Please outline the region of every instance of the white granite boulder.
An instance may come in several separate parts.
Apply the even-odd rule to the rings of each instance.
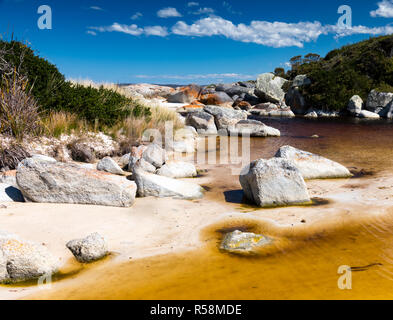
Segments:
[[[242,171],[239,179],[245,195],[252,202],[261,207],[269,207],[291,205],[309,203],[310,199],[305,182],[300,172],[293,162],[285,159],[274,158],[269,160],[260,159],[252,162],[246,167]]]
[[[309,152],[303,151],[290,146],[282,146],[278,151],[275,156],[276,158],[280,158],[292,161],[301,173],[304,179],[315,179],[338,178],[346,178],[351,177],[351,174],[347,168],[342,165],[338,163],[318,155],[313,154]]]
[[[84,204],[124,207],[129,207],[135,202],[136,188],[135,183],[123,177],[95,170],[87,169],[77,165],[58,162],[54,163],[42,161],[38,161],[28,158],[20,163],[18,167],[16,177],[18,185],[26,201],[30,202],[49,203],[61,203]]]

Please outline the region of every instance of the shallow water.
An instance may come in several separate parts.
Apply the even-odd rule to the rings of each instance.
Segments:
[[[64,299],[393,299],[393,221],[393,204],[387,215],[365,219],[343,218],[333,227],[327,227],[322,224],[311,228],[280,228],[255,220],[228,220],[209,227],[200,234],[205,246],[199,250],[132,261],[118,265],[110,263],[105,267],[87,271],[68,282],[41,295],[37,298]],[[282,138],[252,139],[252,159],[272,156],[280,146],[287,144],[322,155],[340,162],[356,171],[381,176],[390,176],[393,171],[393,124],[386,122],[359,122],[292,119],[264,119],[265,123],[281,130]],[[219,243],[224,233],[236,229],[262,233],[275,239],[274,245],[253,255],[245,257],[219,252]],[[203,201],[217,199],[238,206],[242,201],[238,180],[228,174],[229,167],[224,166],[209,169],[207,175],[215,177]],[[338,288],[338,268],[343,265],[350,266],[352,273],[352,290],[342,290]],[[323,206],[334,207],[335,203],[321,202]],[[319,139],[309,138],[317,133]]]

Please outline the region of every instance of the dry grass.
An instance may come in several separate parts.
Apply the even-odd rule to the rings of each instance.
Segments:
[[[4,148],[0,147],[0,169],[7,170],[12,170],[16,169],[19,163],[26,158],[30,157],[30,155],[21,145],[14,143],[16,144],[12,144],[8,147]]]
[[[15,70],[12,75],[8,76],[4,75],[2,79],[3,86],[0,90],[0,133],[15,137],[17,140],[21,141],[25,135],[33,135],[38,133],[39,129],[39,116],[37,103],[31,93],[31,88],[29,88],[27,78],[20,76]]]
[[[94,131],[93,127],[88,125],[88,124],[85,120],[81,120],[76,114],[72,114],[67,112],[60,111],[58,112],[51,112],[49,115],[42,117],[41,122],[42,129],[44,134],[48,136],[52,136],[58,138],[63,134],[76,134],[80,135],[89,131]]]
[[[126,140],[128,144],[137,144],[146,130],[151,129],[158,129],[164,138],[165,130],[165,122],[173,122],[173,129],[176,130],[184,127],[184,124],[180,121],[176,112],[167,108],[156,105],[131,95],[130,92],[115,84],[111,83],[96,83],[87,79],[71,79],[70,81],[76,84],[98,88],[101,86],[114,91],[127,97],[134,100],[138,104],[151,109],[151,116],[143,116],[137,117],[131,116],[117,124],[111,128],[107,128],[105,131],[121,143],[122,141]]]

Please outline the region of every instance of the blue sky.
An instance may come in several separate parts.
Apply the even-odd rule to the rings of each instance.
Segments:
[[[248,0],[208,0],[174,1],[142,0],[0,0],[0,31],[6,37],[13,33],[17,39],[29,42],[39,54],[58,66],[67,78],[91,79],[98,82],[133,83],[137,82],[160,83],[197,83],[204,84],[256,78],[259,73],[273,71],[275,67],[284,66],[292,56],[314,52],[323,55],[337,47],[376,35],[393,33],[393,0],[329,0],[324,3],[313,0],[282,1]],[[49,5],[52,10],[52,30],[40,30],[36,24],[40,15],[36,12],[40,5]],[[349,5],[352,10],[352,27],[344,30],[336,27],[340,15],[336,12],[341,5]]]

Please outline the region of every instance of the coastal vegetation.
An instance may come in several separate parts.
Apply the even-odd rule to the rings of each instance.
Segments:
[[[126,137],[135,140],[141,137],[142,132],[148,128],[164,129],[165,121],[175,121],[175,127],[181,126],[174,112],[153,105],[149,105],[133,97],[116,85],[108,84],[99,85],[92,83],[67,81],[59,71],[57,67],[38,55],[28,46],[22,42],[0,40],[0,133],[22,140],[26,136],[45,135],[59,137],[63,134],[82,134],[89,131],[94,132],[102,131],[114,137]]]
[[[286,78],[292,80],[298,75],[306,74],[311,80],[311,84],[300,88],[302,94],[310,105],[317,109],[333,111],[340,111],[346,108],[351,97],[358,94],[365,101],[371,90],[375,89],[380,92],[393,92],[393,35],[385,36],[377,37],[331,51],[323,59],[313,53],[304,57],[299,56],[291,58],[292,69],[286,74]]]

